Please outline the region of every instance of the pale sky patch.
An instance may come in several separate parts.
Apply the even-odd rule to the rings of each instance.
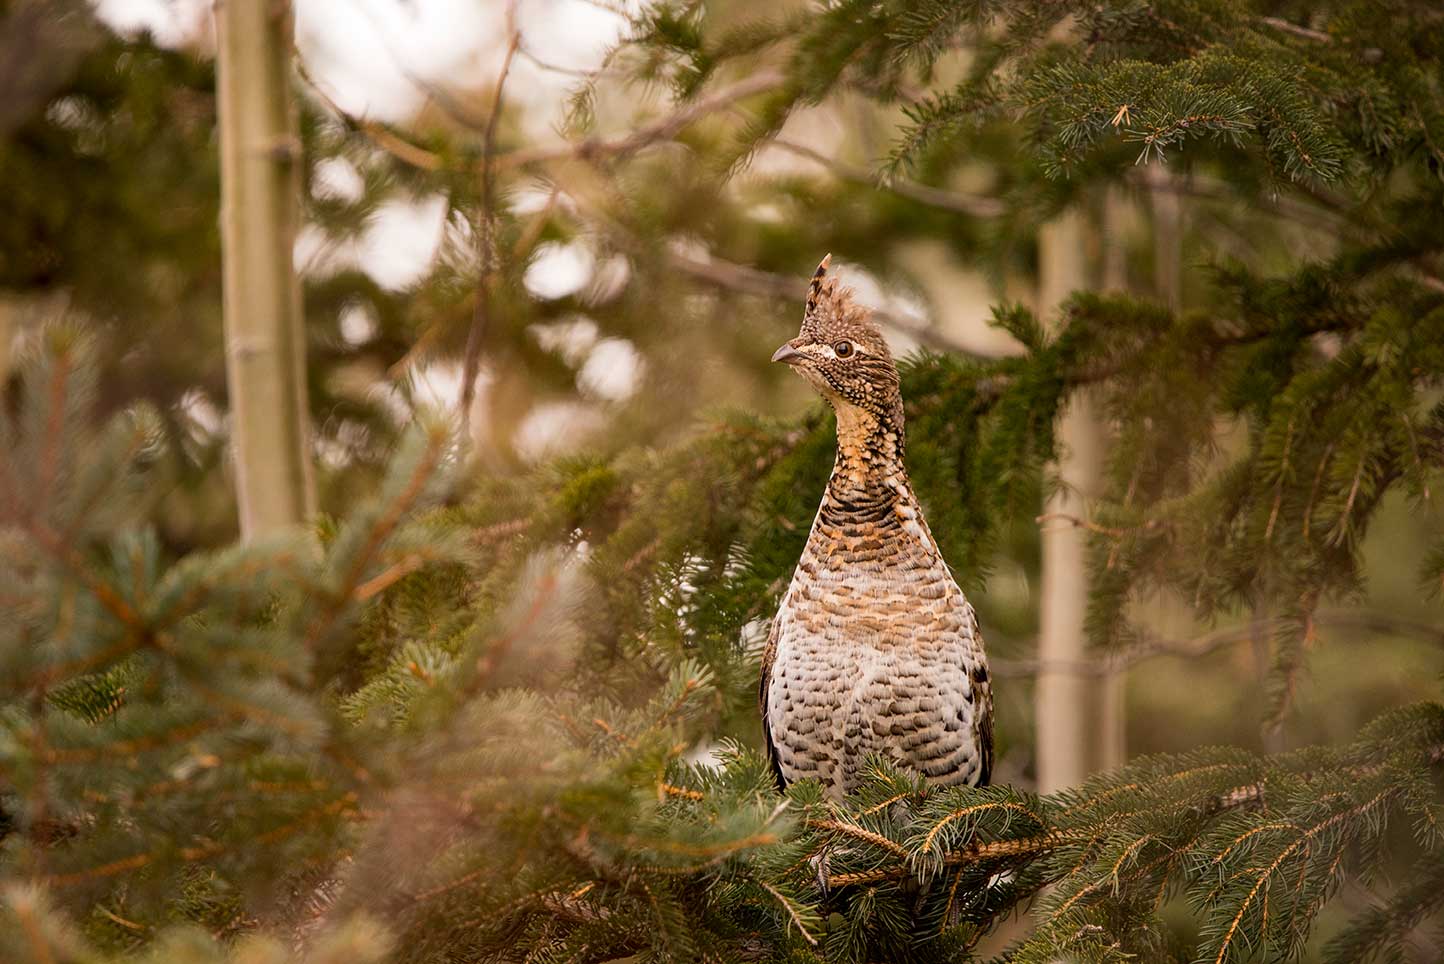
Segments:
[[[577,376],[577,384],[583,394],[603,401],[620,402],[634,394],[639,384],[644,367],[644,360],[633,344],[625,339],[612,337],[601,340],[592,350]]]
[[[338,329],[344,342],[353,347],[365,344],[375,337],[379,329],[374,309],[362,302],[349,302],[340,312],[338,318]]]
[[[843,284],[854,289],[856,302],[869,308],[883,310],[897,317],[913,321],[920,329],[927,326],[927,312],[922,302],[909,294],[885,287],[871,272],[859,265],[834,258],[828,274],[843,278]],[[918,341],[894,325],[885,325],[880,327],[893,353],[899,357],[918,348]]]
[[[599,329],[596,322],[582,315],[578,315],[566,320],[547,323],[534,324],[527,328],[543,350],[555,353],[573,368],[578,367],[586,358],[598,341]]]
[[[351,162],[343,157],[334,156],[320,160],[313,169],[311,190],[315,197],[325,200],[334,200],[346,203],[355,203],[364,196],[365,182],[361,174]]]
[[[518,454],[527,461],[534,462],[576,450],[605,425],[606,420],[595,407],[577,401],[558,401],[540,403],[524,417],[514,434],[513,443]]]
[[[544,62],[577,70],[594,70],[600,67],[606,50],[620,38],[627,25],[626,20],[620,15],[583,0],[528,0],[518,5],[517,23],[527,50]]]
[[[433,263],[440,244],[447,213],[447,203],[444,197],[434,195],[420,200],[392,199],[379,205],[357,244],[357,263],[381,286],[393,291],[404,290],[422,279]]]
[[[224,416],[208,394],[197,388],[187,390],[181,397],[178,404],[183,414],[190,421],[189,434],[196,442],[204,442],[220,433],[224,423]]]
[[[304,224],[299,229],[293,247],[293,265],[297,273],[305,277],[323,279],[356,266],[356,246],[349,240],[337,240],[316,224]]]
[[[595,265],[595,258],[587,245],[578,240],[564,243],[552,242],[539,246],[524,275],[523,282],[528,292],[538,299],[553,300],[569,296],[581,290],[591,278]]]
[[[587,287],[584,298],[589,305],[601,305],[613,300],[621,294],[631,277],[631,264],[625,256],[618,254],[605,259],[598,264]]]
[[[211,0],[93,0],[93,7],[100,20],[120,34],[133,37],[146,30],[160,46],[177,48],[209,36],[212,23]]]
[[[443,361],[414,367],[411,371],[409,381],[410,397],[415,408],[434,408],[446,411],[456,411],[461,397],[462,367],[459,362]]]

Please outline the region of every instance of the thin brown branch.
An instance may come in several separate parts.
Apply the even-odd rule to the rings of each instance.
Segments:
[[[1263,630],[1270,631],[1288,624],[1283,618],[1273,618],[1227,627],[1187,640],[1152,638],[1090,661],[994,660],[989,663],[994,677],[1020,678],[1033,676],[1044,670],[1094,676],[1106,676],[1130,670],[1138,664],[1159,657],[1199,658],[1228,646],[1252,640],[1253,634]],[[1444,646],[1444,628],[1427,622],[1375,611],[1322,610],[1314,618],[1315,625],[1364,630],[1379,633],[1395,633]]]
[[[1333,39],[1329,34],[1293,23],[1278,17],[1268,16],[1257,17],[1258,22],[1286,34],[1319,43],[1330,44]]]
[[[460,406],[463,439],[470,439],[470,420],[483,340],[491,324],[491,286],[496,267],[494,235],[496,160],[495,142],[497,126],[504,104],[505,89],[513,61],[521,43],[521,35],[516,22],[516,2],[512,0],[507,6],[508,43],[496,83],[484,132],[480,198],[476,229],[476,248],[478,276],[472,319],[465,348]]]
[[[973,844],[944,856],[942,867],[960,867],[1008,857],[1035,857],[1049,853],[1073,839],[1070,835],[1047,833],[1025,838]],[[903,863],[888,865],[870,870],[829,875],[827,881],[828,889],[877,883],[911,877],[915,872],[910,865]]]
[[[1247,201],[1275,214],[1304,224],[1336,230],[1343,226],[1366,227],[1342,202],[1326,203],[1318,196],[1310,195],[1310,202],[1302,201],[1284,194],[1249,196],[1223,180],[1194,172],[1185,177],[1151,178],[1143,171],[1133,171],[1127,177],[1132,184],[1153,191],[1201,200],[1222,202]]]
[[[441,156],[417,145],[391,130],[387,125],[354,115],[343,108],[307,70],[301,57],[297,55],[291,58],[299,77],[332,114],[339,118],[343,125],[364,135],[376,147],[411,167],[430,172],[440,171],[445,166],[445,161]]]
[[[41,505],[32,510],[32,515],[37,525],[45,525],[46,510],[42,508],[53,495],[55,490],[54,481],[58,468],[62,442],[64,435],[63,428],[65,404],[69,393],[69,381],[72,360],[68,353],[60,353],[54,356],[48,403],[48,413],[45,438],[41,440],[40,464],[36,479],[36,493]]]
[[[363,602],[383,591],[398,581],[422,568],[428,560],[422,553],[411,553],[379,574],[356,587],[352,594],[354,601]]]
[[[463,690],[469,696],[478,692],[508,653],[517,639],[531,629],[551,602],[553,595],[561,583],[555,572],[547,572],[538,583],[535,595],[528,609],[518,624],[500,635],[495,640],[478,658],[475,665],[475,674]]]
[[[670,250],[667,255],[669,265],[683,274],[721,289],[765,298],[801,302],[806,298],[808,283],[804,278],[779,275],[712,256],[705,260],[697,259],[677,250]],[[920,343],[937,350],[982,357],[974,348],[956,341],[931,326],[880,308],[871,309],[872,318],[881,324],[912,337]]]
[[[427,441],[427,449],[421,457],[406,487],[372,526],[365,542],[355,557],[342,582],[341,589],[312,624],[306,636],[306,648],[314,648],[346,605],[350,602],[372,557],[420,497],[442,454],[445,436],[438,431],[432,431]]]
[[[471,540],[480,545],[488,544],[526,531],[531,526],[532,522],[528,517],[488,525],[471,533]]]
[[[884,179],[866,168],[835,159],[804,145],[775,137],[770,143],[778,148],[819,163],[842,179],[883,190],[927,206],[950,211],[976,218],[995,218],[1004,214],[1008,208],[1005,203],[995,198],[940,189],[901,177]]]
[[[595,80],[604,73],[605,69],[590,70],[564,66],[541,57],[524,44],[519,48],[518,53],[537,67],[545,71],[551,72],[586,80]]]
[[[35,520],[27,529],[31,537],[57,561],[118,621],[138,639],[151,639],[152,631],[134,608],[113,586],[97,577],[86,564],[82,555],[39,520]]]
[[[1157,520],[1150,520],[1139,526],[1126,528],[1109,527],[1067,513],[1051,512],[1035,516],[1035,523],[1040,525],[1050,522],[1062,522],[1073,528],[1083,528],[1091,532],[1116,538],[1121,538],[1137,531],[1147,531],[1157,528],[1162,524]]]
[[[1273,502],[1264,536],[1265,545],[1270,543],[1279,514],[1281,510],[1283,487],[1288,472],[1290,451],[1295,427],[1295,417],[1291,416],[1287,425],[1286,433],[1277,480],[1275,485]]]
[[[219,723],[214,717],[189,723],[170,731],[129,739],[124,739],[89,747],[65,748],[47,748],[40,758],[43,762],[61,764],[91,763],[112,756],[132,757],[139,753],[171,746],[185,742],[202,733],[214,728]]]
[[[1317,497],[1323,477],[1328,466],[1336,445],[1337,439],[1330,441],[1319,461],[1313,481],[1309,498],[1304,511],[1302,521],[1302,533],[1305,540],[1309,539],[1311,531],[1312,514],[1317,503]]]
[[[906,849],[881,834],[841,820],[807,820],[807,826],[817,829],[827,830],[865,841],[901,857],[907,857]]]
[[[550,893],[539,899],[539,904],[551,914],[576,923],[593,924],[609,921],[613,915],[608,908],[585,903],[580,898],[592,888],[590,884],[571,893],[565,894]]]
[[[495,159],[498,169],[507,169],[561,160],[613,158],[623,158],[657,142],[672,140],[684,129],[700,119],[725,109],[740,101],[777,88],[784,82],[786,75],[779,70],[762,70],[743,80],[696,99],[665,116],[643,125],[624,135],[610,138],[594,137],[555,146],[522,149],[498,155]]]
[[[786,76],[778,71],[763,71],[747,79],[703,97],[627,133],[611,137],[595,137],[550,146],[525,148],[492,154],[489,163],[494,172],[561,161],[624,158],[652,144],[674,139],[683,129],[695,122],[745,99],[778,87]],[[448,163],[445,158],[414,143],[382,124],[358,117],[342,108],[303,70],[301,75],[331,111],[349,127],[366,136],[375,146],[407,165],[431,172],[443,169]],[[494,115],[488,117],[488,128]]]
[[[294,821],[277,827],[244,841],[229,843],[207,841],[199,845],[180,848],[176,855],[183,861],[190,863],[212,858],[244,846],[257,846],[269,844],[288,837],[323,817],[355,811],[358,799],[355,793],[348,792],[342,796],[303,814]],[[115,876],[144,867],[167,856],[157,850],[133,855],[104,864],[69,873],[48,875],[45,880],[51,887],[62,887]]]
[[[442,169],[446,165],[441,156],[425,149],[404,139],[380,123],[369,121],[358,121],[356,127],[368,137],[374,144],[393,156],[409,165],[420,169],[434,172]]]
[[[789,900],[772,886],[764,881],[758,880],[759,884],[781,903],[802,936],[811,946],[818,946],[818,941],[808,931]]]

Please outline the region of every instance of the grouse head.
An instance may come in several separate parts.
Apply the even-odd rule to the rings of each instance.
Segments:
[[[900,417],[901,405],[898,370],[879,328],[872,322],[866,309],[855,303],[852,289],[842,286],[836,277],[827,277],[830,254],[824,258],[812,277],[800,334],[776,350],[771,361],[788,363],[830,403],[841,418],[866,412],[882,422]]]

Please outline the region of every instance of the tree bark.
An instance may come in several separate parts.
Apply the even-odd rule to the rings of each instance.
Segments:
[[[0,293],[0,401],[4,396],[4,390],[10,374],[11,362],[15,334],[18,329],[16,318],[19,312],[15,297],[6,293]]]
[[[1128,259],[1128,236],[1135,209],[1124,189],[1114,186],[1105,194],[1102,224],[1102,269],[1101,286],[1104,291],[1124,292],[1129,290]],[[1099,677],[1100,692],[1098,696],[1100,723],[1098,757],[1094,764],[1098,770],[1111,770],[1123,765],[1127,761],[1126,718],[1126,689],[1128,670],[1121,669]]]
[[[1045,793],[1076,785],[1107,762],[1108,730],[1118,730],[1122,720],[1108,721],[1103,711],[1104,695],[1111,689],[1087,670],[1090,659],[1084,627],[1089,591],[1086,563],[1086,530],[1065,522],[1049,521],[1041,528],[1042,560],[1039,654],[1040,668],[1035,689],[1035,711],[1038,790]],[[1089,518],[1089,500],[1096,495],[1101,475],[1103,438],[1087,392],[1075,394],[1061,417],[1057,435],[1062,451],[1056,467],[1063,486],[1049,498],[1044,512],[1055,517]],[[1087,214],[1073,209],[1040,229],[1039,310],[1052,313],[1072,291],[1089,287]]]
[[[1144,168],[1144,178],[1149,187],[1149,204],[1151,216],[1154,253],[1154,283],[1157,297],[1172,311],[1178,311],[1182,301],[1182,240],[1183,220],[1182,195],[1171,187],[1174,175],[1159,163],[1151,163]]]
[[[299,208],[301,149],[289,87],[292,23],[289,4],[281,0],[216,0],[222,199],[223,284],[227,375],[236,489],[242,539],[250,540],[261,534],[303,522],[315,511],[307,414],[304,329],[300,292],[293,265],[293,249]]]

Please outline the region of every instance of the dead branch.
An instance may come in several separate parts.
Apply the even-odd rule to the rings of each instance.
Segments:
[[[520,46],[521,36],[516,20],[515,0],[507,7],[508,43],[496,83],[483,137],[483,153],[481,177],[480,208],[477,214],[476,245],[478,276],[471,324],[465,348],[460,405],[463,439],[470,439],[470,419],[483,339],[490,324],[491,286],[496,264],[496,253],[494,249],[495,140],[498,121],[503,107],[505,87],[514,58]]]

